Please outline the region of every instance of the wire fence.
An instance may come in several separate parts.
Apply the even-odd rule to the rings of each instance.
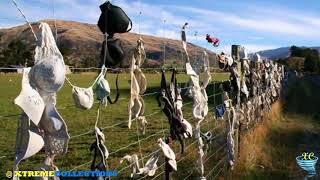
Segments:
[[[209,113],[212,115],[205,117],[210,119],[203,123],[202,126],[207,125],[207,130],[216,131],[217,134],[213,137],[210,144],[207,144],[215,151],[209,150],[206,154],[206,158],[203,163],[209,163],[205,167],[205,177],[209,179],[214,179],[222,176],[221,173],[226,167],[226,157],[225,153],[227,144],[225,138],[224,128],[218,126],[211,128],[208,124],[216,121],[212,112],[221,103],[217,103],[222,101],[222,97],[218,98],[216,97],[222,95],[222,92],[218,90],[216,84],[220,82],[214,82],[209,85],[213,85],[213,93],[208,96],[209,101]],[[151,153],[147,153],[143,157],[144,149],[154,146],[155,143],[151,143],[151,145],[147,145],[146,142],[151,140],[151,138],[162,138],[168,130],[162,124],[160,128],[156,129],[156,131],[149,135],[140,139],[139,132],[137,131],[138,140],[124,145],[116,149],[112,150],[109,154],[109,161],[117,157],[123,155],[123,151],[127,150],[140,153],[140,159],[139,161],[143,163],[144,159],[151,157],[155,153],[159,151],[159,148],[155,148]],[[181,164],[187,159],[197,155],[197,151],[193,147],[197,142],[197,140],[193,140],[184,150],[189,152],[186,154],[181,154],[180,152],[176,152],[177,164]],[[163,168],[166,163],[162,158],[162,164],[155,169],[160,171],[153,177],[149,177],[146,174],[138,179],[158,179],[166,172]],[[192,169],[188,168],[186,176],[182,177],[180,172],[178,176],[182,179],[189,179],[192,175],[197,176],[201,175],[197,171],[197,167],[193,165]],[[113,167],[118,170],[118,172],[120,177],[127,177],[128,172],[132,164],[130,164],[124,167]],[[101,70],[101,68],[91,67],[82,68],[74,67],[69,67],[71,72],[88,71],[94,71]],[[128,123],[124,121],[101,127],[102,130],[108,130],[116,128],[125,129],[119,125]],[[70,136],[71,141],[94,133],[93,129]],[[146,72],[159,72],[162,70],[169,70],[173,68],[147,68],[140,68]],[[19,72],[22,68],[0,67],[0,72],[11,72],[15,71]],[[19,8],[14,0],[12,0],[13,2],[28,24],[32,31],[36,40],[38,40],[33,30],[31,25],[23,13]],[[130,70],[130,68],[110,68],[109,71],[114,72],[126,72]],[[238,154],[239,149],[240,139],[238,131],[235,135],[236,145],[236,154]],[[70,168],[72,170],[76,170],[90,164],[91,160]],[[20,116],[21,113],[14,114],[0,115],[1,119],[16,117]],[[162,110],[157,110],[144,116],[148,117],[152,117],[162,113]],[[144,97],[153,96],[160,93],[156,91],[141,95]],[[0,155],[0,160],[5,159],[14,155],[12,154],[5,155]],[[58,107],[58,109],[67,109],[75,105],[71,104],[63,107]],[[212,67],[211,66],[210,71],[221,71],[220,68]],[[174,68],[179,72],[185,72],[186,68]],[[190,101],[184,103],[183,108],[194,103]],[[132,148],[138,145],[140,150],[138,151]],[[181,88],[183,90],[190,88],[190,86]],[[187,107],[185,111],[190,111],[191,107]],[[125,97],[119,100],[122,101],[127,100]],[[161,124],[165,121],[162,117],[161,119]],[[188,121],[192,119],[192,117],[187,117]],[[142,150],[141,143],[145,143]],[[164,45],[164,58],[165,56],[165,43]],[[131,120],[137,122],[137,119]],[[214,162],[214,164],[210,163],[208,161]],[[179,165],[177,170],[180,171]],[[212,86],[208,86],[209,89]],[[211,100],[213,97],[213,103]],[[221,144],[221,139],[223,143]],[[53,13],[54,15],[54,8]]]
[[[139,144],[147,141],[151,138],[156,137],[162,137],[162,134],[168,132],[168,129],[162,129],[146,137],[142,138],[137,141],[133,142],[110,152],[109,157],[110,159],[115,155],[120,152],[128,149]],[[87,131],[70,136],[71,141],[77,138],[80,138],[84,136],[91,135],[95,132],[93,129]],[[102,126],[100,130],[112,129],[120,126],[128,122],[124,121],[120,122],[106,126]],[[208,99],[214,98],[214,102],[217,96],[221,96],[222,92],[217,92],[217,90],[213,88],[213,94],[208,95]],[[89,165],[92,161],[89,161],[73,167],[71,170],[75,170]],[[128,165],[118,170],[119,175],[121,175],[130,169],[131,164]],[[159,151],[157,148],[156,150],[149,153],[142,157],[139,161],[142,161],[150,157],[155,153]],[[11,118],[22,115],[18,113],[16,114],[9,114],[0,116],[0,118]],[[158,115],[162,113],[160,109],[144,116],[146,117],[150,117]],[[160,93],[157,91],[153,91],[155,92],[151,92],[143,94],[142,97],[154,96]],[[193,101],[184,102],[183,106],[188,110],[192,107],[186,107],[193,104]],[[181,161],[195,153],[191,151],[186,155],[179,159],[177,162],[181,162]],[[67,109],[74,106],[73,104],[68,104],[62,107],[58,107],[57,109]],[[216,120],[212,118],[202,124],[203,126],[207,124],[211,123]],[[211,88],[216,86],[214,85],[221,82],[213,82],[207,86]],[[209,112],[216,108],[217,105],[213,103],[209,109]],[[9,154],[8,155],[4,155],[0,157],[0,159],[4,158],[3,159],[14,156]],[[162,175],[165,172],[163,171],[153,177],[155,179]],[[191,143],[191,144],[187,146],[186,150],[196,143],[196,140]],[[182,87],[181,90],[185,90],[193,86],[188,86],[186,87]],[[120,98],[119,101],[123,101],[127,100],[127,98]],[[158,167],[159,169],[165,165],[163,164]],[[187,117],[187,119],[192,119],[192,117]],[[131,120],[136,122],[136,119]],[[99,102],[95,102],[96,105]],[[163,121],[167,121],[164,118]],[[150,146],[154,146],[152,143]],[[139,179],[147,178],[143,177]],[[179,155],[179,153],[176,154]]]

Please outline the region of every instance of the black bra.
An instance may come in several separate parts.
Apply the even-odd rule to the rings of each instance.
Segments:
[[[132,26],[132,22],[125,12],[119,7],[113,5],[108,1],[100,5],[101,14],[98,21],[98,26],[101,32],[106,33],[109,35],[113,36],[113,34],[118,33],[123,33],[128,32],[131,30]]]

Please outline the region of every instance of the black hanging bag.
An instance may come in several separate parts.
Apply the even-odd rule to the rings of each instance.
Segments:
[[[100,5],[101,14],[98,21],[98,26],[101,32],[105,34],[106,33],[109,35],[113,36],[114,33],[123,33],[128,32],[131,30],[132,26],[132,22],[125,12],[119,7],[112,4],[108,1]]]
[[[120,39],[114,39],[114,38],[109,36],[107,40],[107,51],[105,51],[106,44],[105,46],[106,41],[104,39],[102,46],[100,55],[101,63],[100,62],[101,66],[104,62],[105,61],[105,65],[107,67],[111,67],[115,66],[119,64],[123,61],[124,57],[124,52],[122,48]],[[106,59],[105,59],[104,61],[104,55]]]

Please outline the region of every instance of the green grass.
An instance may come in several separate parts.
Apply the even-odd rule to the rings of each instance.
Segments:
[[[12,103],[16,96],[17,97],[21,89],[21,75],[17,74],[0,74],[0,91],[1,95],[0,102],[0,133],[0,157],[6,155],[7,157],[0,159],[0,180],[3,176],[5,171],[12,169],[13,165],[16,129],[17,123],[19,117],[14,115],[21,113],[20,108]],[[109,128],[104,130],[106,137],[106,145],[110,153],[137,141],[136,123],[134,121],[131,129],[127,129],[127,108],[129,93],[129,74],[124,73],[119,76],[120,100],[115,104],[102,109],[99,127],[104,127],[113,125],[117,123],[124,123],[113,128]],[[74,136],[93,129],[96,118],[97,104],[91,110],[82,110],[74,107],[71,92],[71,88],[66,82],[62,89],[58,92],[57,99],[57,107],[59,112],[66,122],[70,136]],[[55,163],[61,170],[68,170],[91,160],[89,148],[95,138],[91,133],[80,137],[72,138],[69,143],[68,153],[61,156],[57,156]],[[142,150],[142,156],[145,156],[157,149],[156,140],[164,135],[158,132],[163,129],[168,129],[168,125],[166,117],[161,112],[155,115],[147,118],[148,124],[146,135],[140,135],[140,140],[154,134],[154,136],[141,142]],[[184,156],[178,155],[178,160],[191,152],[193,153],[178,163],[180,170],[172,176],[177,177],[189,174],[196,158],[194,146],[189,148]],[[119,165],[119,160],[125,155],[134,153],[139,154],[139,146],[137,144],[111,155],[108,160],[110,168],[119,170],[128,164]],[[44,152],[42,151],[34,156],[22,161],[19,167],[22,170],[34,170],[39,169],[44,158]],[[97,74],[93,73],[88,73],[84,74],[72,74],[68,76],[75,85],[82,87],[89,87]],[[158,91],[161,74],[154,73],[146,74],[148,84],[148,88],[146,93]],[[146,106],[145,115],[152,113],[159,110],[156,101],[155,96],[144,96]],[[210,121],[202,127],[203,131],[223,125],[213,120],[213,111],[211,111],[206,119]],[[191,117],[191,113],[192,103],[183,108],[185,118],[195,125],[195,121]],[[108,74],[107,78],[114,94],[116,74]],[[221,103],[221,96],[215,96],[209,100],[209,108],[215,107],[213,105]],[[182,87],[186,86],[188,78],[185,74],[179,74],[178,81]],[[219,73],[212,76],[214,81],[222,81],[226,79],[228,74]],[[219,92],[218,85],[210,85],[207,89],[208,95]],[[121,177],[129,177],[129,171],[124,171]],[[174,150],[178,153],[180,150],[176,142]],[[184,102],[190,102],[191,98],[183,97]],[[81,169],[89,169],[90,163],[80,168]],[[194,141],[194,138],[186,141],[187,145]],[[220,133],[221,129],[217,129],[214,134]],[[213,150],[217,144],[212,144]]]

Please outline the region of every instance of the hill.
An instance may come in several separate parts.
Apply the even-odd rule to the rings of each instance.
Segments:
[[[286,58],[290,56],[290,47],[282,47],[280,48],[275,49],[260,51],[256,53],[258,53],[263,57],[267,58],[272,59]],[[311,47],[309,48],[316,49],[320,52],[320,47]]]
[[[57,44],[64,55],[66,63],[75,66],[84,66],[88,60],[91,61],[97,61],[93,63],[94,65],[98,61],[103,39],[103,36],[96,25],[71,21],[56,20],[57,30]],[[163,45],[166,44],[166,61],[169,63],[176,63],[183,62],[182,60],[184,55],[180,42],[181,41],[147,35],[141,35],[145,43],[145,47],[148,61],[148,66],[159,66],[163,59]],[[20,40],[26,44],[32,51],[35,47],[36,43],[29,27],[25,23],[25,25],[18,26],[6,29],[0,29],[0,50],[6,48],[11,41]],[[139,37],[139,35],[135,33],[127,33],[116,35],[119,38],[125,51],[126,57],[123,65],[128,65],[133,50]],[[188,48],[191,60],[199,58],[203,52],[204,48],[189,43]],[[207,50],[211,63],[215,62],[216,54]],[[43,22],[47,22],[50,26],[54,33],[54,20],[40,20]],[[33,27],[37,33],[39,33],[38,24],[34,22]]]

